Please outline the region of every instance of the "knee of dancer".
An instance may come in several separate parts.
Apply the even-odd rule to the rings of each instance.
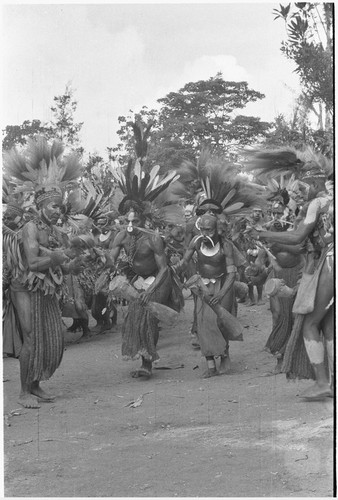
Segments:
[[[277,322],[280,319],[281,315],[280,311],[276,312],[278,311],[273,311],[272,313],[272,317],[273,321]]]
[[[32,332],[30,331],[28,332],[23,332],[23,342],[19,358],[25,353],[27,353],[26,354],[31,352],[32,348],[33,341],[32,340]]]
[[[320,329],[321,318],[313,317],[309,316],[304,318],[303,329],[304,336],[306,336],[307,331],[315,329],[313,330],[319,331]]]

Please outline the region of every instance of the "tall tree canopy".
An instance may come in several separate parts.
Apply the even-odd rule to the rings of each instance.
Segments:
[[[293,60],[296,66],[295,71],[299,76],[309,105],[316,103],[324,104],[328,121],[333,112],[333,3],[295,3],[284,6],[280,5],[280,9],[274,9],[275,19],[283,19],[285,23],[287,40],[282,42],[281,50],[289,59]]]
[[[79,135],[84,122],[76,123],[74,116],[78,105],[78,101],[74,99],[74,92],[70,84],[68,83],[63,94],[54,97],[54,105],[50,108],[54,116],[54,118],[51,123],[51,128],[54,138],[58,138],[69,147],[78,148],[80,140]]]
[[[3,150],[9,150],[15,146],[25,145],[27,141],[27,138],[32,137],[36,135],[44,135],[49,138],[50,129],[47,125],[43,125],[40,120],[35,119],[31,121],[26,120],[20,125],[7,125],[3,131],[4,137],[2,142],[2,146]]]
[[[199,152],[203,146],[208,146],[212,151],[224,153],[232,142],[243,141],[247,144],[257,139],[260,135],[264,134],[269,127],[269,123],[261,122],[259,118],[240,116],[236,116],[238,110],[245,108],[246,104],[265,98],[263,94],[248,88],[247,82],[233,82],[224,80],[220,72],[214,77],[196,82],[191,82],[187,84],[177,92],[172,92],[158,101],[162,106],[159,113],[159,122],[162,137],[173,140],[179,140],[184,144],[193,148]]]
[[[145,107],[134,117],[147,125],[151,120],[153,124],[148,159],[148,163],[159,163],[164,170],[177,167],[184,159],[195,160],[203,147],[207,147],[214,153],[225,155],[231,157],[236,146],[250,144],[266,136],[271,124],[266,122],[262,122],[258,117],[239,115],[238,110],[244,109],[247,104],[265,98],[263,94],[249,88],[247,82],[230,82],[223,79],[222,74],[218,73],[215,77],[187,84],[177,92],[172,92],[157,101],[160,105],[159,110],[149,110]],[[115,154],[123,160],[132,152],[133,147],[132,130],[130,126],[133,120],[133,116],[123,117],[119,117],[120,128],[118,132],[120,143],[114,150]]]
[[[26,120],[20,125],[7,125],[3,132],[3,136],[2,146],[4,150],[10,149],[14,146],[26,144],[27,138],[39,135],[43,135],[48,139],[53,139],[58,138],[68,147],[82,153],[83,149],[80,145],[79,133],[84,123],[75,123],[75,114],[78,102],[74,98],[74,92],[70,84],[67,83],[64,94],[53,97],[54,105],[50,108],[53,114],[53,120],[47,123],[43,123],[39,120],[35,119],[32,121]]]

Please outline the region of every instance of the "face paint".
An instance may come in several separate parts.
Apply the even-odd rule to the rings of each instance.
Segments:
[[[138,227],[142,227],[142,224],[144,221],[138,213],[131,210],[128,214],[127,218],[128,222],[127,230],[129,233],[138,232],[137,229]]]

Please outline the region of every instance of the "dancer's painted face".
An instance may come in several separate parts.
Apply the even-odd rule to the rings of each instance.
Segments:
[[[212,217],[209,217],[205,215],[201,217],[200,221],[199,226],[200,231],[203,236],[203,241],[208,242],[210,241],[209,238],[213,238],[215,236],[216,232],[216,224],[217,220]]]
[[[143,220],[137,212],[131,211],[130,211],[127,216],[128,225],[127,226],[127,231],[130,233],[137,232],[137,229],[138,227],[142,227],[144,221]],[[136,232],[135,230],[136,228]]]
[[[279,220],[283,216],[284,212],[283,208],[280,206],[276,206],[278,207],[273,207],[272,211],[272,215],[274,220]]]
[[[42,203],[41,208],[41,212],[43,216],[47,223],[54,225],[57,223],[62,214],[62,201],[56,198],[51,200],[46,200]]]

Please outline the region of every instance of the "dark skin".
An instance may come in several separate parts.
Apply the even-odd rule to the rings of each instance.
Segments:
[[[21,390],[18,403],[27,408],[39,408],[40,406],[34,396],[46,401],[52,401],[54,398],[43,391],[39,384],[39,381],[34,381],[30,384],[26,383],[31,349],[32,335],[31,312],[31,292],[27,291],[12,292],[11,296],[14,306],[18,314],[23,338],[23,344],[19,359],[20,365]],[[23,248],[29,270],[38,272],[42,272],[58,265],[62,267],[65,272],[76,272],[80,269],[78,261],[74,260],[66,264],[68,257],[63,251],[57,250],[48,250],[48,243],[49,233],[48,229],[39,230],[34,222],[29,222],[23,227],[22,234]],[[47,200],[41,207],[41,217],[49,228],[56,223],[61,214],[61,206],[60,202],[47,203]]]
[[[326,342],[332,342],[333,336],[333,307],[329,305],[332,298],[333,290],[333,273],[328,262],[326,260],[322,269],[317,287],[317,292],[313,311],[305,315],[303,326],[304,343],[315,347],[320,341],[320,332],[322,331]],[[296,229],[290,232],[276,233],[268,231],[261,231],[251,230],[251,235],[255,238],[259,237],[278,244],[297,245],[304,244],[308,236],[312,233],[316,226],[320,214],[319,211],[312,210],[312,215],[301,221]],[[301,395],[309,399],[315,399],[329,394],[331,390],[327,378],[324,363],[317,363],[314,367],[316,374],[316,383]],[[313,178],[308,181],[310,187],[308,193],[308,200],[314,202],[307,207],[307,216],[311,210],[315,203],[314,199],[318,194],[325,189],[325,180],[318,178]]]
[[[131,212],[128,217],[128,229],[122,231],[116,235],[110,253],[110,264],[114,265],[122,249],[128,252],[134,235],[139,237],[136,243],[136,251],[133,258],[132,267],[133,271],[138,275],[144,278],[151,276],[155,277],[154,282],[148,287],[146,291],[142,292],[139,299],[142,305],[146,305],[149,301],[152,293],[161,281],[163,276],[167,271],[167,261],[164,249],[164,244],[160,235],[154,232],[145,230],[144,227],[145,220],[135,213]],[[142,357],[142,365],[140,369],[132,373],[133,377],[146,376],[151,376],[152,362]]]
[[[156,234],[151,234],[143,233],[138,241],[137,248],[133,262],[132,269],[136,274],[145,278],[154,275],[156,280],[150,285],[148,289],[140,294],[140,302],[144,305],[148,302],[151,294],[161,280],[163,273],[165,273],[167,269],[167,264],[165,255],[163,242],[160,236]],[[131,240],[131,235],[126,231],[122,231],[116,236],[110,253],[110,257],[113,265],[114,265],[123,247],[127,251],[130,246]]]
[[[195,237],[192,239],[186,252],[179,266],[180,270],[184,271],[195,252],[197,255],[197,269],[200,275],[206,278],[214,278],[223,274],[225,270],[225,266],[234,266],[233,249],[231,245],[228,241],[224,241],[218,236],[216,222],[211,219],[200,223],[200,232],[204,238]],[[225,281],[218,293],[213,296],[210,301],[210,305],[216,305],[226,296],[228,291],[233,285],[236,275],[235,271],[228,273]],[[209,242],[208,238],[211,238],[214,244],[220,243],[222,251],[212,256],[205,256],[201,249],[202,244]],[[208,377],[217,374],[214,358],[207,360],[209,365],[204,377]],[[221,357],[220,373],[224,373],[229,370],[229,357]],[[225,309],[230,310],[233,304],[222,304]]]
[[[227,241],[221,242],[222,246],[223,254],[219,253],[214,256],[205,256],[201,251],[202,242],[208,242],[207,238],[204,239],[196,237],[192,239],[192,240],[181,262],[180,267],[184,268],[188,263],[196,251],[197,255],[197,268],[202,277],[213,278],[224,273],[225,258],[227,266],[234,265],[232,246]],[[220,302],[234,282],[235,278],[235,273],[230,273],[231,281],[227,282],[226,280],[220,291],[215,295],[213,297],[210,302],[212,305]],[[210,236],[215,243],[219,242],[216,226],[211,223],[206,223],[200,226],[200,231],[203,236]]]
[[[273,244],[269,249],[276,259],[277,264],[282,268],[287,268],[294,267],[301,262],[301,258],[300,252],[302,247],[299,245],[292,246],[288,245]],[[273,325],[276,325],[280,318],[281,312],[281,306],[279,298],[276,296],[270,296],[270,307],[272,315]],[[278,209],[272,212],[273,219],[270,224],[272,231],[275,232],[282,229],[281,223],[280,225],[274,223],[279,222],[284,213],[282,209]],[[283,358],[281,355],[277,360],[276,366],[272,374],[280,374]]]

